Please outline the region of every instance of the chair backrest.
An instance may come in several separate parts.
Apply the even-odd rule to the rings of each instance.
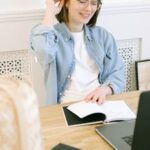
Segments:
[[[137,86],[137,90],[145,91],[146,90],[150,90],[150,59],[147,59],[145,60],[136,61],[135,63],[136,73],[136,80]]]
[[[0,150],[43,150],[43,146],[41,134],[41,129],[39,117],[38,100],[37,102],[36,96],[33,90],[30,85],[22,81],[7,77],[1,77],[0,80]]]
[[[135,68],[135,61],[139,60],[140,59],[141,41],[141,40],[137,38],[138,39],[128,39],[118,40],[117,43],[118,51],[120,55],[121,56],[124,63],[124,73],[126,81],[125,86],[125,90],[123,91],[132,91],[136,90],[136,85]]]

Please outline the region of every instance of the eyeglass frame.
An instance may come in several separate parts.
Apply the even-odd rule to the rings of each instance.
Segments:
[[[102,2],[98,0],[97,1],[97,4],[95,4],[93,3],[92,5],[92,1],[94,0],[77,0],[78,2],[86,7],[90,4],[91,5],[94,7],[97,7],[98,10],[101,6],[102,4]],[[98,6],[96,6],[96,5],[97,5]],[[96,0],[95,0],[95,1],[96,1]]]

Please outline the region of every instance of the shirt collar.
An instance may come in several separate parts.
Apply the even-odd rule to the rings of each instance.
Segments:
[[[67,41],[71,39],[73,39],[73,37],[67,26],[63,21],[62,23],[56,24],[55,27],[59,32],[62,32],[64,39]],[[92,40],[92,33],[91,35],[90,27],[89,27],[86,25],[84,25],[84,33],[86,38],[87,36],[88,40]]]

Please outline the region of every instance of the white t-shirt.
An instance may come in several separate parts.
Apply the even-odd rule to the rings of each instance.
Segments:
[[[70,80],[69,86],[68,87],[65,91],[63,97],[62,95],[61,103],[75,101],[79,100],[83,100],[87,94],[88,94],[99,86],[100,84],[98,81],[98,77],[99,71],[97,66],[92,58],[88,55],[84,41],[84,38],[83,31],[81,32],[76,32],[72,33],[73,37],[74,37],[75,45],[74,50],[76,62],[75,63],[75,68]]]

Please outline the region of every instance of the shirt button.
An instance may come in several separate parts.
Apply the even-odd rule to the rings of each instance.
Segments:
[[[68,74],[68,78],[71,78],[70,74],[69,76]]]

